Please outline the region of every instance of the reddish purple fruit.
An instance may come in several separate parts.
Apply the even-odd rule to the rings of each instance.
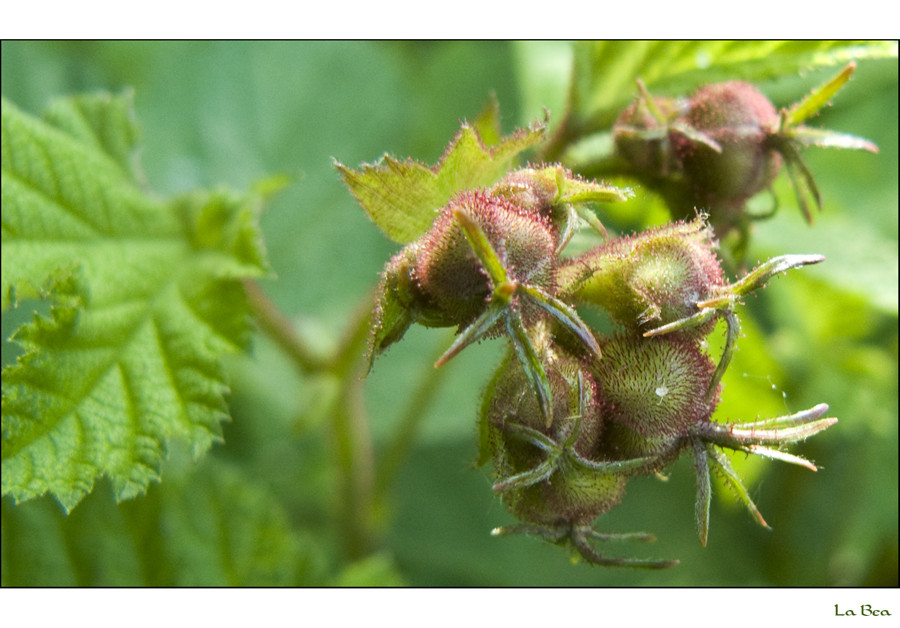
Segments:
[[[707,85],[693,94],[684,120],[690,127],[716,142],[722,148],[719,153],[709,145],[698,142],[683,134],[673,134],[673,142],[681,162],[686,183],[695,196],[697,205],[702,208],[715,207],[741,208],[747,199],[770,186],[782,165],[782,156],[775,148],[772,138],[777,131],[779,114],[767,97],[751,84],[737,81]]]
[[[528,284],[546,288],[552,285],[555,265],[555,238],[547,218],[500,197],[481,191],[467,191],[455,198],[436,219],[431,229],[417,242],[415,277],[424,295],[446,315],[447,320],[461,327],[467,325],[483,312],[495,288],[474,252],[456,215],[457,211],[465,212],[482,230],[502,263],[511,282]]]
[[[662,178],[678,171],[681,168],[669,138],[670,132],[669,123],[679,118],[687,110],[687,101],[682,98],[653,98],[653,106],[657,111],[652,110],[646,97],[640,97],[633,101],[620,115],[612,127],[613,136],[617,152],[629,162],[640,174],[653,178]]]

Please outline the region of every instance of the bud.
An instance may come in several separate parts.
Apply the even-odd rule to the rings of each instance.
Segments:
[[[694,315],[698,312],[697,303],[709,297],[725,284],[724,274],[714,250],[716,245],[712,231],[701,216],[688,223],[677,222],[631,236],[617,238],[574,259],[558,271],[558,280],[561,293],[603,307],[614,320],[633,330],[657,326]],[[707,325],[689,330],[692,335],[704,335],[711,327]]]
[[[544,352],[544,367],[552,390],[553,422],[547,426],[536,397],[530,392],[524,371],[518,361],[509,357],[503,362],[486,394],[483,418],[498,480],[495,486],[509,510],[524,522],[549,525],[566,524],[585,525],[618,504],[624,492],[626,476],[579,465],[573,461],[588,458],[597,448],[602,430],[599,409],[596,400],[596,386],[588,373],[573,359]],[[563,462],[564,456],[572,456],[571,460]]]
[[[490,189],[491,194],[504,198],[518,205],[547,218],[552,221],[554,217],[554,206],[559,193],[557,178],[557,167],[550,166],[541,169],[533,168],[526,168],[518,169],[510,173]]]
[[[653,455],[658,458],[654,468],[662,468],[676,457],[698,425],[708,422],[718,402],[718,390],[708,391],[716,366],[693,340],[677,335],[646,338],[627,333],[618,335],[603,346],[604,358],[593,366],[606,429],[600,448],[600,457],[616,461]]]
[[[781,167],[782,158],[771,139],[778,129],[779,117],[775,108],[765,95],[751,84],[737,81],[707,85],[694,93],[690,100],[690,106],[684,118],[685,123],[718,144],[720,151],[716,151],[709,144],[697,142],[685,134],[673,134],[673,142],[682,164],[687,185],[693,192],[696,204],[703,207],[741,209],[748,198],[770,186]]]
[[[552,288],[555,263],[555,243],[548,219],[504,199],[481,191],[469,191],[459,195],[441,211],[429,231],[417,240],[409,244],[389,261],[383,272],[373,317],[373,332],[370,344],[370,359],[401,338],[411,324],[417,323],[430,327],[456,326],[462,329],[485,312],[495,290],[505,288],[496,284],[499,276],[513,288],[521,283],[540,288]],[[476,251],[461,223],[460,214],[484,236],[480,246],[491,251]],[[485,268],[484,256],[489,257],[498,268]],[[483,333],[497,334],[491,325]],[[526,308],[525,316],[529,316],[534,308]]]
[[[624,566],[659,569],[674,566],[678,562],[603,556],[593,546],[594,541],[625,540],[653,541],[654,537],[646,533],[606,534],[597,532],[590,526],[593,519],[618,505],[624,493],[628,475],[646,466],[651,460],[594,461],[589,458],[597,450],[603,430],[597,399],[597,386],[581,363],[550,348],[549,335],[542,329],[536,340],[553,395],[553,418],[548,425],[535,397],[528,393],[525,373],[520,362],[508,355],[486,389],[481,415],[482,461],[489,455],[493,460],[498,479],[493,488],[501,494],[505,505],[524,523],[495,529],[493,535],[532,534],[556,544],[569,543],[588,563],[606,566]]]
[[[711,489],[710,468],[717,469],[759,523],[768,526],[720,447],[772,458],[816,470],[815,464],[783,450],[784,445],[805,439],[834,425],[836,418],[821,418],[829,408],[824,404],[792,415],[746,423],[718,423],[710,420],[719,400],[720,388],[718,379],[723,362],[715,367],[696,342],[676,334],[645,338],[630,334],[621,334],[603,346],[604,358],[593,366],[605,429],[595,458],[608,461],[644,459],[645,463],[629,472],[644,472],[663,469],[686,450],[692,451],[697,479],[696,513],[698,534],[701,544],[707,545]]]
[[[417,243],[415,277],[423,293],[443,314],[449,322],[463,327],[481,315],[496,288],[473,250],[455,212],[464,212],[484,233],[505,269],[509,281],[516,284],[525,283],[543,288],[551,287],[553,281],[555,261],[555,240],[547,219],[505,199],[480,191],[467,191],[456,197],[440,214],[431,228]]]
[[[503,197],[548,219],[552,225],[557,239],[557,252],[561,251],[569,241],[579,223],[586,222],[603,238],[607,237],[606,230],[593,212],[583,205],[588,204],[623,202],[633,194],[629,188],[621,189],[601,182],[586,180],[560,165],[556,164],[535,168],[531,167],[517,170],[511,173],[491,188],[491,194]]]
[[[653,178],[662,178],[679,171],[680,165],[669,138],[670,124],[687,111],[687,100],[683,98],[652,98],[642,86],[642,95],[633,101],[619,116],[612,128],[613,137],[617,153],[629,162],[641,175]]]

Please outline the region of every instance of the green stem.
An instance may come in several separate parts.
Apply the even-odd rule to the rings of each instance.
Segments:
[[[247,298],[255,319],[261,331],[271,338],[279,348],[283,350],[301,372],[306,374],[324,371],[328,368],[330,358],[321,354],[308,345],[296,332],[294,324],[274,303],[265,293],[255,280],[245,279],[243,283]]]
[[[331,410],[334,454],[341,497],[337,517],[347,555],[352,559],[364,556],[372,551],[375,541],[373,496],[374,474],[372,443],[362,395],[361,377],[365,370],[364,349],[370,326],[371,297],[366,298],[364,304],[352,318],[337,350],[329,356],[316,351],[297,334],[293,322],[281,312],[255,281],[245,279],[244,286],[248,300],[260,330],[274,340],[303,374],[329,372],[342,383],[336,404]]]
[[[407,458],[412,446],[420,424],[442,383],[447,369],[427,368],[425,372],[407,405],[401,419],[380,459],[375,478],[375,501],[382,501],[394,480],[403,462]]]
[[[333,432],[335,452],[341,498],[337,515],[347,555],[352,559],[360,558],[372,552],[376,543],[374,495],[374,460],[371,434],[364,405],[362,390],[362,377],[365,371],[364,347],[368,337],[371,320],[371,298],[367,298],[364,304],[352,318],[330,370],[342,383],[342,389],[333,414]]]

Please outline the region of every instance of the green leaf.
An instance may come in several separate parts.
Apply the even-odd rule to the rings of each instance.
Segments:
[[[159,529],[163,534],[163,553],[174,567],[170,576],[173,586],[294,586],[314,583],[307,580],[317,577],[318,550],[291,530],[287,514],[275,499],[263,487],[247,481],[237,469],[208,458],[197,473],[190,473],[160,487],[159,514]],[[145,556],[145,560],[153,560],[152,556]]]
[[[529,128],[518,130],[494,146],[486,146],[475,127],[463,122],[462,127],[437,165],[432,168],[408,158],[403,162],[387,155],[374,165],[364,164],[360,170],[353,170],[339,163],[334,164],[341,173],[344,181],[371,219],[393,240],[404,243],[414,240],[428,230],[438,211],[459,191],[493,184],[505,174],[512,163],[522,152],[536,145],[543,137],[545,125],[536,123]],[[490,128],[492,124],[490,110],[478,120],[481,128]]]
[[[42,117],[45,121],[111,158],[127,173],[132,174],[137,182],[139,174],[136,158],[136,147],[140,132],[133,110],[133,92],[128,90],[118,97],[105,92],[60,98],[52,102],[44,112]]]
[[[473,127],[485,145],[495,145],[502,143],[502,130],[500,116],[499,102],[493,92],[487,103],[472,122]]]
[[[634,97],[636,78],[641,78],[650,90],[661,93],[686,93],[701,84],[737,79],[757,81],[820,67],[846,63],[853,60],[897,56],[897,42],[818,41],[598,41],[577,43],[575,47],[573,75],[569,98],[570,134],[586,134],[610,125],[620,110]]]
[[[245,480],[235,468],[209,457],[198,467],[181,463],[188,472],[167,468],[167,482],[151,490],[144,498],[117,506],[105,484],[91,495],[70,515],[65,515],[48,499],[38,499],[15,507],[4,497],[2,516],[3,545],[2,586],[296,586],[324,584],[318,547],[290,527],[286,512],[263,486]]]
[[[389,554],[374,554],[351,564],[342,571],[334,580],[331,586],[360,588],[361,587],[400,587],[408,585]]]
[[[2,296],[4,310],[24,298],[45,298],[51,302],[50,317],[37,316],[12,335],[26,353],[3,371],[2,430],[2,491],[19,501],[50,492],[69,511],[91,490],[96,476],[109,475],[118,500],[138,495],[155,478],[168,438],[185,439],[197,457],[220,437],[220,422],[227,417],[219,358],[244,346],[249,336],[248,313],[240,278],[263,275],[266,265],[256,226],[256,201],[222,192],[197,193],[165,202],[138,191],[121,163],[135,135],[122,126],[122,99],[109,100],[110,124],[99,111],[96,96],[51,107],[50,120],[67,120],[60,128],[30,117],[4,100],[2,112]],[[72,132],[73,119],[64,111],[96,111]],[[116,156],[103,151],[112,145],[118,147]]]

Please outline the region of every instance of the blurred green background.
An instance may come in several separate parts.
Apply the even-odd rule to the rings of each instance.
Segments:
[[[735,459],[772,531],[760,529],[723,486],[715,492],[708,548],[698,546],[693,518],[694,478],[688,459],[674,465],[667,483],[651,477],[632,480],[623,504],[597,522],[603,531],[651,531],[660,539],[653,545],[622,544],[602,549],[610,554],[681,559],[681,566],[657,573],[573,565],[565,552],[530,538],[491,538],[492,527],[513,522],[490,490],[489,470],[475,468],[478,395],[500,357],[500,344],[477,345],[454,359],[436,381],[430,379],[433,360],[448,343],[448,331],[415,328],[374,365],[362,398],[377,464],[423,380],[436,386],[408,454],[370,522],[375,541],[363,556],[349,551],[334,518],[341,508],[326,401],[337,385],[327,377],[302,377],[266,338],[258,336],[249,355],[230,360],[233,420],[225,426],[225,440],[199,466],[235,478],[264,510],[277,513],[294,563],[282,579],[248,570],[236,583],[486,586],[892,586],[898,585],[897,214],[897,60],[862,61],[853,80],[814,124],[868,137],[881,147],[879,155],[810,149],[805,153],[825,200],[825,210],[812,229],[804,224],[783,175],[775,186],[783,205],[775,219],[757,225],[749,255],[751,261],[785,253],[824,253],[828,262],[780,277],[742,309],[744,330],[717,417],[748,420],[794,412],[825,401],[840,424],[793,450],[823,466],[818,474],[772,461]],[[4,42],[1,93],[24,110],[38,114],[53,96],[101,89],[117,92],[131,87],[143,136],[141,158],[151,189],[163,195],[222,185],[242,190],[269,174],[286,173],[294,182],[274,200],[261,219],[274,276],[262,282],[269,295],[315,345],[333,347],[370,293],[386,260],[399,248],[370,223],[338,178],[332,159],[353,167],[386,153],[435,163],[463,119],[473,119],[494,93],[500,103],[504,132],[543,116],[542,105],[558,120],[564,109],[572,47],[565,42]],[[184,562],[198,565],[195,577],[173,580],[165,566],[148,567],[156,536],[192,527],[202,536],[204,523],[175,521],[146,522],[140,513],[170,501],[165,474],[146,496],[115,508],[104,483],[65,521],[48,498],[14,507],[4,499],[4,584],[215,584],[214,561],[204,556],[202,540]],[[834,72],[829,69],[760,85],[779,107],[790,104]],[[55,559],[29,557],[31,545],[58,548]],[[21,313],[4,314],[4,340]],[[187,478],[192,490],[203,492],[205,483]],[[117,532],[86,540],[105,526]],[[15,353],[4,343],[4,362]]]

